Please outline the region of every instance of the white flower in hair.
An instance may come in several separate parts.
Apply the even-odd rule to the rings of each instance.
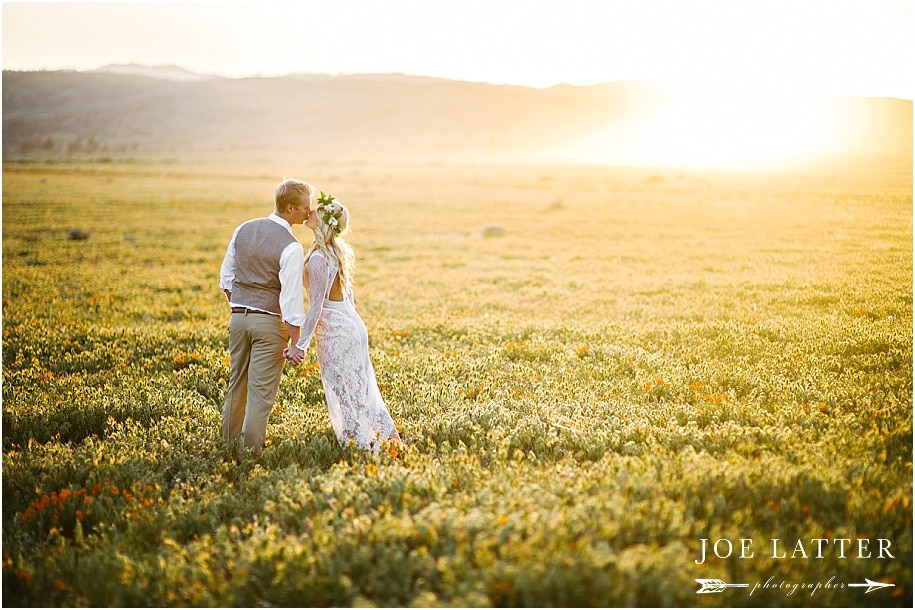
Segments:
[[[321,191],[318,201],[317,210],[322,211],[322,218],[323,222],[334,229],[335,233],[340,233],[338,216],[343,209],[335,205],[336,201],[334,197]]]

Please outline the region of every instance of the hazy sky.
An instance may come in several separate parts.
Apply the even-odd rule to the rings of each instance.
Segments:
[[[274,76],[292,73],[401,73],[464,80],[546,87],[562,82],[581,85],[620,80],[659,80],[696,85],[708,89],[812,95],[867,95],[912,98],[915,55],[913,44],[913,2],[896,0],[525,0],[441,0],[302,0],[298,2],[18,3],[4,1],[2,16],[3,69],[92,69],[113,63],[180,66],[196,72],[233,76]]]

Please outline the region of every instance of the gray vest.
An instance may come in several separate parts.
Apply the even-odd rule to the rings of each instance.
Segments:
[[[279,314],[281,313],[279,298],[281,287],[279,276],[281,254],[288,245],[297,240],[288,230],[271,220],[264,218],[246,222],[238,230],[235,241],[235,278],[232,290],[232,302],[238,305],[252,307]]]

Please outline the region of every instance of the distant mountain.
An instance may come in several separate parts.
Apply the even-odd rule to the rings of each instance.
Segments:
[[[176,67],[111,66],[91,72],[49,71],[3,73],[3,159],[9,160],[24,156],[97,154],[122,155],[232,155],[242,158],[268,155],[335,160],[523,160],[548,157],[550,152],[584,139],[597,130],[624,135],[610,141],[620,157],[654,115],[670,105],[675,94],[671,87],[655,83],[623,82],[584,87],[561,85],[546,89],[494,85],[398,75],[321,76],[317,75],[235,79],[197,75]],[[912,146],[912,101],[864,98],[837,102],[841,114],[834,129],[854,129],[844,154],[910,155]]]
[[[142,76],[179,81],[195,81],[212,80],[222,78],[217,76],[199,74],[177,66],[145,66],[133,64],[111,64],[88,72]]]

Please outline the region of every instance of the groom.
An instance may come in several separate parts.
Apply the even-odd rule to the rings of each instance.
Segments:
[[[275,211],[267,217],[251,220],[240,225],[233,234],[222,264],[219,284],[229,302],[232,311],[229,327],[230,373],[222,420],[222,433],[225,440],[239,438],[239,457],[248,449],[259,451],[264,445],[268,418],[273,409],[285,360],[282,352],[291,339],[293,346],[298,339],[305,318],[303,289],[304,249],[292,232],[292,225],[301,224],[309,217],[314,188],[306,182],[290,179],[278,184],[275,193]]]

